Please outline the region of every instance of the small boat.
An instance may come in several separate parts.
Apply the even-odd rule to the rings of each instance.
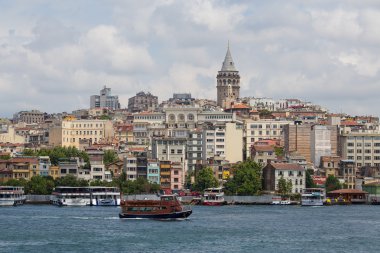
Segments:
[[[203,196],[202,205],[211,206],[217,206],[224,205],[225,203],[224,196],[224,192],[223,192],[221,187],[217,187],[219,188],[209,188],[205,189]]]
[[[293,203],[289,200],[291,199],[282,198],[281,196],[274,196],[273,198],[272,196],[272,200],[271,204],[274,205],[290,205]]]
[[[304,206],[323,206],[326,198],[324,189],[320,188],[305,188],[301,196],[301,205]]]
[[[0,186],[0,206],[11,206],[22,205],[24,204],[26,200],[26,196],[24,194],[24,187],[14,186]]]
[[[192,210],[189,208],[182,205],[175,195],[162,195],[159,200],[126,200],[121,202],[121,211],[119,214],[119,218],[140,219],[162,219],[166,220],[177,219],[184,219],[188,217],[192,214]]]

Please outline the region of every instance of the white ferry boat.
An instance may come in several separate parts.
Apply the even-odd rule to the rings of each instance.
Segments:
[[[304,206],[323,206],[324,203],[326,198],[325,191],[324,189],[320,188],[305,188],[301,196],[301,205]]]
[[[208,188],[204,190],[203,198],[202,201],[202,205],[211,206],[219,206],[225,204],[224,195],[224,193],[221,187],[217,187],[219,188]]]
[[[0,206],[13,206],[25,204],[26,198],[24,194],[24,187],[14,186],[0,186]]]
[[[91,205],[98,206],[119,206],[120,204],[120,190],[116,187],[110,187],[94,186],[89,188],[91,199]]]
[[[53,205],[64,206],[115,206],[120,205],[120,191],[115,187],[110,187],[92,186],[90,187],[56,187],[53,192],[51,201]]]
[[[59,186],[54,189],[51,200],[52,204],[59,206],[87,206],[91,205],[91,201],[89,188],[87,187],[67,187]]]

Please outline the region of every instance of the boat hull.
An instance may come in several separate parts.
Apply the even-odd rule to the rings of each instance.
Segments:
[[[133,219],[183,219],[187,218],[192,214],[192,210],[184,210],[186,211],[177,212],[162,214],[144,214],[124,213],[120,213],[119,216],[120,218]]]
[[[220,206],[224,205],[224,201],[222,202],[214,202],[204,201],[202,204],[202,205],[207,206]]]

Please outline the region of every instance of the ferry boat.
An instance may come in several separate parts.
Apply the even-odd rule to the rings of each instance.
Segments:
[[[61,186],[56,188],[53,192],[51,201],[53,205],[64,206],[116,206],[120,205],[120,190],[116,187],[103,187],[99,186],[81,187],[65,187]]]
[[[87,206],[91,205],[91,200],[89,187],[73,187],[59,186],[54,189],[51,200],[52,204],[59,206]]]
[[[119,214],[119,218],[140,219],[184,219],[188,217],[192,214],[192,210],[189,208],[182,205],[175,195],[161,195],[159,200],[122,200],[121,205],[121,211]]]
[[[323,206],[325,199],[326,198],[324,189],[320,188],[305,188],[301,196],[301,205],[304,206]]]
[[[217,187],[219,188],[209,188],[205,189],[203,196],[202,203],[202,205],[211,206],[219,206],[225,204],[224,195],[224,193],[221,187]]]
[[[0,186],[0,206],[13,206],[20,205],[24,204],[26,200],[26,196],[24,194],[24,187],[14,186]]]
[[[97,186],[93,186],[89,188],[91,200],[91,205],[96,206],[119,206],[120,204],[120,190],[116,187],[107,187]]]

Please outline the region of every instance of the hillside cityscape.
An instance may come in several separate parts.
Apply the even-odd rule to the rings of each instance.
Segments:
[[[112,93],[110,85],[104,86],[97,95],[89,95],[89,107],[73,111],[49,114],[32,108],[17,112],[9,119],[3,118],[0,122],[0,184],[19,184],[45,177],[64,183],[69,178],[85,184],[106,184],[122,178],[136,191],[139,186],[131,182],[139,182],[146,185],[139,192],[149,191],[182,192],[193,190],[201,191],[208,187],[225,186],[227,193],[241,195],[255,195],[267,192],[291,194],[299,194],[307,187],[326,187],[327,191],[343,188],[355,191],[367,190],[371,187],[380,187],[380,134],[378,117],[363,115],[353,115],[330,113],[324,106],[294,98],[275,99],[268,97],[253,97],[240,93],[240,75],[228,46],[222,66],[216,74],[216,100],[195,98],[189,93],[174,92],[171,98],[160,103],[158,97],[148,91],[141,91],[129,99],[126,109],[121,106],[118,96]],[[234,180],[240,172],[246,170],[250,165],[255,173],[245,171],[254,179]],[[51,192],[36,188],[29,193],[50,194]],[[282,188],[280,181],[284,180],[289,183]],[[205,170],[211,173],[213,179],[208,179]]]

